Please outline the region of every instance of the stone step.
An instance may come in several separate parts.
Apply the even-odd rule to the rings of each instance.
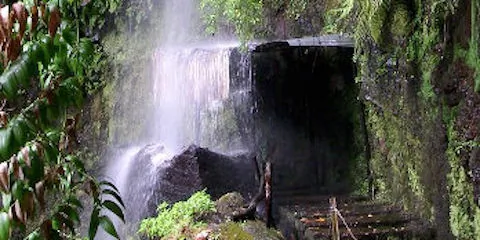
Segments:
[[[344,195],[338,202],[337,207],[354,236],[358,239],[386,239],[391,236],[399,237],[402,239],[412,239],[419,236],[432,236],[430,229],[418,229],[422,221],[414,215],[402,211],[401,207],[396,205],[383,202],[367,201],[357,198],[348,199]],[[310,240],[331,239],[331,229],[330,207],[328,201],[328,197],[322,196],[310,196],[306,197],[307,201],[297,201],[303,198],[297,196],[295,204],[279,206],[280,228],[286,229],[285,234],[288,237],[299,240],[304,239]],[[350,239],[350,233],[344,225],[342,220],[339,217],[339,227],[342,239]],[[309,201],[315,198],[322,201],[315,202]]]

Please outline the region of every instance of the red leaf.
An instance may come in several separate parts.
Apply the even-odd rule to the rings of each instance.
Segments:
[[[6,47],[7,55],[7,60],[9,61],[13,61],[17,59],[20,54],[21,50],[21,45],[20,38],[16,36],[14,37],[9,39],[8,38]]]
[[[44,209],[45,207],[45,200],[44,196],[45,190],[44,181],[40,181],[35,184],[35,194],[41,208]]]
[[[29,192],[25,194],[22,200],[21,205],[26,218],[25,217],[25,221],[27,217],[35,215],[34,214],[35,209],[34,194],[31,192]]]
[[[18,22],[20,26],[19,29],[19,33],[20,39],[23,39],[24,34],[26,29],[27,23],[27,13],[24,4],[21,2],[17,2],[12,5],[14,13],[15,13],[15,17]]]
[[[16,217],[21,223],[25,224],[26,222],[26,213],[22,208],[19,201],[17,200],[16,200],[13,207],[14,207],[14,212]]]
[[[19,164],[18,160],[14,155],[10,160],[10,167],[9,172],[12,172],[14,175],[16,179],[20,180],[24,180],[24,174],[22,169]]]
[[[31,161],[29,155],[29,148],[27,147],[23,147],[25,148],[22,148],[21,152],[23,159],[25,163],[28,167],[31,167]]]
[[[51,37],[53,38],[61,22],[60,12],[58,8],[57,7],[53,7],[50,13],[50,17],[48,25],[48,30]]]
[[[4,162],[0,163],[0,187],[3,192],[9,192],[9,181],[8,166],[7,162]]]
[[[7,114],[5,111],[0,111],[0,128],[2,128],[6,127],[8,123],[8,119]]]
[[[31,12],[32,23],[31,27],[30,32],[32,32],[36,29],[38,22],[39,17],[38,13],[38,9],[36,5],[34,5],[33,7],[32,5]]]

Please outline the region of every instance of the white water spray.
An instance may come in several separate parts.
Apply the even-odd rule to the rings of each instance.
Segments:
[[[198,1],[192,0],[165,0],[162,4],[162,24],[161,31],[158,35],[158,48],[152,55],[152,92],[144,96],[153,96],[154,110],[149,112],[152,123],[149,136],[145,136],[144,142],[161,143],[164,147],[164,151],[152,157],[152,164],[156,169],[160,166],[165,167],[171,157],[176,154],[185,146],[193,143],[199,144],[203,134],[207,134],[201,130],[202,124],[202,113],[222,104],[222,102],[229,98],[230,88],[230,68],[229,64],[232,48],[237,46],[237,43],[199,44],[198,25],[200,21],[198,9]],[[158,176],[149,176],[157,172],[152,169],[152,173],[144,172],[145,178],[143,182],[133,182],[127,178],[130,172],[135,171],[136,167],[134,161],[141,148],[137,146],[127,149],[122,156],[110,160],[106,174],[118,187],[123,198],[133,195],[142,196],[155,193],[135,192],[136,188],[141,190],[148,180],[153,183]],[[126,202],[127,208],[132,208],[141,212],[145,204],[138,202]],[[104,234],[99,234],[96,239],[110,239]],[[119,229],[119,233],[135,234],[124,229]],[[117,228],[124,228],[125,226],[117,222]],[[203,123],[204,124],[219,125],[215,123]]]

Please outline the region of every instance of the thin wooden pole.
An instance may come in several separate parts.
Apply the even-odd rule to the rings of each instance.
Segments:
[[[338,216],[336,212],[337,206],[336,199],[337,198],[333,197],[329,199],[330,205],[331,222],[332,224],[331,228],[331,232],[332,240],[340,240],[340,236],[338,220]]]

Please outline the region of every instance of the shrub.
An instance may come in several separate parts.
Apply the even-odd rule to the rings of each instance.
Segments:
[[[195,221],[195,217],[210,212],[215,211],[215,205],[208,194],[204,190],[193,194],[187,201],[181,201],[171,205],[165,202],[161,203],[157,209],[158,215],[154,218],[148,218],[141,221],[140,227],[138,232],[144,234],[150,238],[158,237],[161,238],[166,237],[176,239],[185,239],[190,233],[194,233],[204,225],[204,223]]]

